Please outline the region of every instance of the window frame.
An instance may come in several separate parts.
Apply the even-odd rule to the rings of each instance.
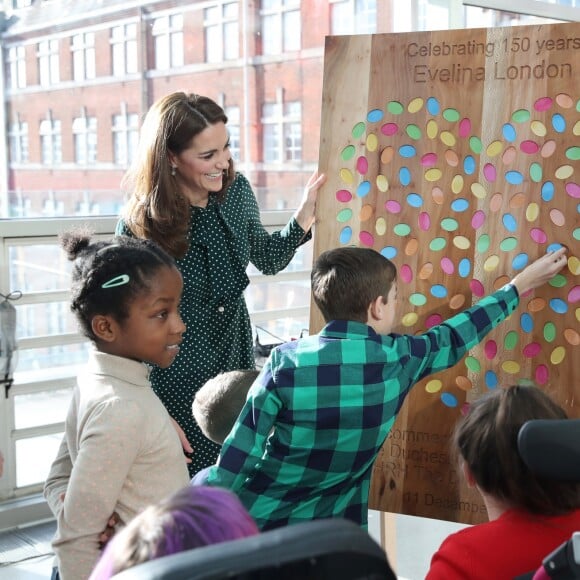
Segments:
[[[184,35],[183,26],[184,20],[182,11],[173,13],[159,14],[153,19],[152,32],[155,59],[154,68],[159,71],[168,71],[184,65]]]
[[[7,48],[8,80],[7,86],[13,90],[26,88],[27,84],[26,57],[26,47],[23,45],[14,45]]]
[[[203,18],[204,32],[205,62],[210,63],[218,63],[226,61],[235,60],[240,57],[239,36],[239,2],[230,0],[219,0],[204,8]],[[225,14],[230,6],[235,6],[236,10],[234,15]],[[218,15],[214,19],[209,16],[210,12]]]
[[[98,160],[98,121],[96,116],[90,116],[83,113],[83,115],[73,118],[72,127],[72,131],[74,147],[74,161],[76,165],[87,166],[95,165]]]
[[[55,119],[50,112],[39,124],[39,130],[41,157],[41,163],[44,165],[53,166],[62,164],[62,124],[60,119]]]
[[[70,47],[72,59],[73,76],[73,80],[77,82],[81,82],[94,79],[96,78],[96,60],[95,33],[90,31],[83,31],[72,35],[70,41]]]
[[[39,83],[41,87],[49,88],[60,83],[60,44],[59,39],[41,39],[37,44],[37,61],[39,69]]]
[[[272,6],[264,7],[265,2],[262,2],[259,13],[262,38],[262,55],[267,56],[274,56],[289,52],[301,50],[302,44],[302,40],[301,5],[300,0],[269,0]],[[296,12],[298,17],[298,33],[293,43],[287,36],[287,26],[290,24],[289,19],[296,16]]]
[[[138,26],[136,22],[129,22],[125,23],[119,23],[111,27],[109,40],[111,48],[111,72],[114,77],[122,77],[138,73],[139,68],[138,55]],[[114,31],[121,31],[117,36]]]
[[[10,125],[8,134],[10,157],[10,164],[24,164],[29,162],[29,127],[27,122],[20,119],[18,114],[16,118]]]

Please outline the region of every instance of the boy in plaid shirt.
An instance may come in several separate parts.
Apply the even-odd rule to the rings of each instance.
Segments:
[[[367,526],[368,496],[373,463],[392,426],[407,393],[414,384],[428,375],[452,367],[490,331],[517,308],[520,295],[547,282],[566,265],[565,247],[545,255],[514,276],[512,282],[464,311],[418,336],[391,334],[397,297],[396,270],[394,264],[372,249],[345,247],[324,252],[316,261],[311,274],[313,296],[327,323],[320,333],[276,347],[252,387],[238,419],[223,445],[217,465],[210,468],[207,483],[228,488],[236,492],[261,529],[266,530],[313,519],[342,517]]]

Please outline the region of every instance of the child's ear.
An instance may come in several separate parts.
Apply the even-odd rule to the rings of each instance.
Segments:
[[[100,315],[93,316],[91,323],[92,331],[98,339],[107,342],[113,342],[117,335],[117,324],[110,316]]]
[[[464,477],[467,484],[469,488],[476,487],[477,483],[473,474],[469,467],[465,461],[462,461],[462,468]]]
[[[368,320],[371,321],[375,320],[378,321],[382,320],[384,316],[386,303],[385,302],[383,296],[379,296],[370,303],[368,310]]]

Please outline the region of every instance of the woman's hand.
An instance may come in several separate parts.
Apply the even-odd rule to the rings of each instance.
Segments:
[[[177,433],[183,448],[184,454],[186,459],[186,463],[192,463],[192,460],[190,456],[193,451],[193,449],[187,438],[186,434],[174,418],[170,416],[170,419],[173,425],[173,426]]]
[[[309,179],[304,189],[303,197],[300,205],[295,215],[296,221],[305,232],[309,231],[315,219],[315,213],[317,196],[319,188],[326,182],[326,175],[317,171],[315,171]]]

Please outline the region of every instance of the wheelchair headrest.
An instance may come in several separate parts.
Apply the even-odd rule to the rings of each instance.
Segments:
[[[539,419],[526,422],[520,429],[518,436],[518,450],[524,462],[530,470],[538,476],[563,481],[580,481],[580,419],[566,419],[556,420]]]

